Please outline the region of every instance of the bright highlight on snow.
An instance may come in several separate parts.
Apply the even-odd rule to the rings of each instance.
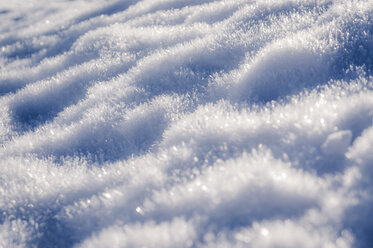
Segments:
[[[373,3],[369,0],[195,0],[188,1],[170,0],[115,1],[87,0],[14,0],[0,2],[0,247],[312,247],[364,248],[373,246],[373,54]]]

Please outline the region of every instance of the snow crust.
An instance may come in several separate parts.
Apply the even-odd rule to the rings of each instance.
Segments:
[[[36,0],[0,1],[0,247],[333,247],[373,247],[373,122],[373,3],[369,0],[192,0],[188,1],[168,0],[117,1],[101,0],[58,1]]]

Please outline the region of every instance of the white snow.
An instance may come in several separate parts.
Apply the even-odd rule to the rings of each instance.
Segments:
[[[335,132],[329,135],[328,136],[325,141],[322,145],[321,147],[323,152],[327,155],[331,155],[336,154],[340,155],[345,153],[350,145],[352,138],[352,132],[349,130],[345,130],[341,131]]]
[[[371,0],[193,0],[189,1],[169,0],[56,0],[0,1],[0,247],[333,247],[372,247],[373,181],[373,4]]]

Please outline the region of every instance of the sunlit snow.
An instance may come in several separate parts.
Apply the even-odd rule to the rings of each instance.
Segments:
[[[126,0],[3,0],[0,6],[0,247],[220,247],[373,248],[373,2],[368,0]]]

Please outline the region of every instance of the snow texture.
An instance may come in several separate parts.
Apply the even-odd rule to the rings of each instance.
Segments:
[[[0,247],[286,247],[371,248],[373,242],[373,1],[367,0],[118,0],[11,0],[0,3]]]

